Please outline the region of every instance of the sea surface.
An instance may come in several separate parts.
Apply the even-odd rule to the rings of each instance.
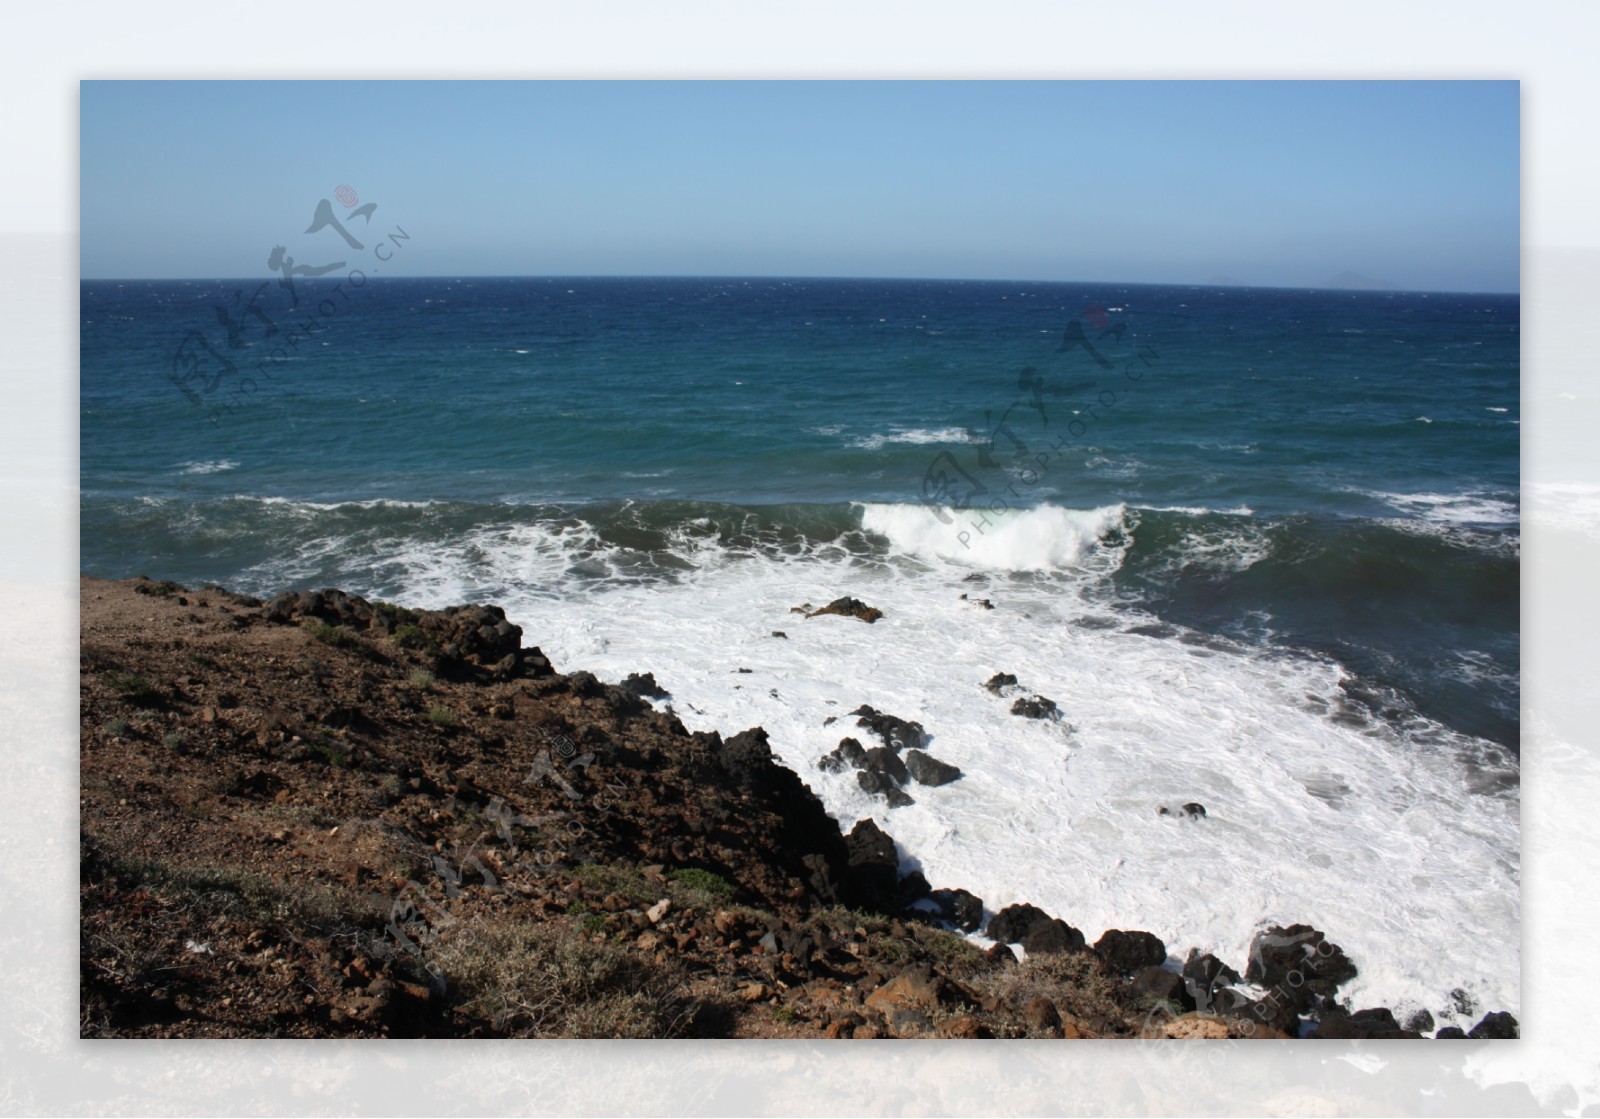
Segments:
[[[1519,1006],[1519,300],[1517,296],[1014,282],[778,279],[370,279],[359,287],[329,278],[262,287],[259,281],[85,281],[81,288],[81,570],[91,576],[168,578],[261,593],[324,585],[419,606],[496,601],[562,671],[653,672],[690,729],[762,727],[842,823],[873,816],[935,885],[966,886],[996,908],[1028,900],[1096,937],[1107,927],[1141,928],[1243,966],[1251,935],[1267,923],[1311,922],[1345,947],[1363,971],[1346,989],[1354,1004],[1430,1009],[1441,1023],[1472,1024],[1448,996],[1460,987],[1481,1011]],[[817,766],[865,704],[926,725],[931,752],[967,774],[895,811]],[[845,594],[884,610],[878,623],[791,613]],[[1061,720],[1014,717],[1012,700],[1034,693],[1056,701]],[[1004,696],[980,686],[997,671],[1020,678]],[[1204,820],[1156,812],[1190,801],[1206,805]]]

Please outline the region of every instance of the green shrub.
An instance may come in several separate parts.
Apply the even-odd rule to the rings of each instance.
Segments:
[[[330,743],[320,740],[307,742],[308,748],[333,768],[346,768],[350,762],[350,757],[348,753],[339,749]]]
[[[406,623],[396,626],[391,635],[391,639],[403,649],[431,653],[435,653],[439,650],[433,639],[415,624]]]
[[[732,898],[735,892],[734,887],[718,874],[704,869],[690,867],[673,870],[668,876],[671,881],[688,889],[708,895],[715,899],[726,900]]]
[[[437,678],[434,673],[425,668],[418,667],[412,670],[408,676],[411,684],[425,691],[431,690],[437,683]]]
[[[332,647],[344,649],[358,649],[364,647],[364,643],[360,637],[343,625],[330,625],[318,619],[306,619],[302,624],[307,633],[315,640]]]
[[[430,705],[427,715],[429,722],[434,725],[442,728],[455,726],[457,720],[455,714],[450,708],[440,705]]]
[[[119,672],[107,672],[102,677],[103,683],[127,701],[137,706],[156,707],[164,702],[164,697],[150,682],[138,675]]]
[[[130,730],[130,723],[126,718],[116,717],[106,722],[101,730],[109,737],[120,739],[127,737]]]
[[[203,653],[197,652],[188,652],[187,657],[191,662],[200,667],[215,670],[221,667],[219,663],[211,657]]]

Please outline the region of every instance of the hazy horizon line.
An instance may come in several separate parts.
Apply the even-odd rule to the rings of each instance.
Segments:
[[[743,274],[615,273],[455,273],[445,274],[368,275],[367,280],[614,280],[830,281],[1001,284],[1059,284],[1137,287],[1179,287],[1257,290],[1287,290],[1379,294],[1521,295],[1520,288],[1500,289],[1411,288],[1394,286],[1331,286],[1312,284],[1181,281],[1144,281],[962,277]],[[183,276],[161,277],[139,276],[79,276],[79,283],[246,283],[260,276]],[[297,283],[330,282],[328,277],[303,277]]]

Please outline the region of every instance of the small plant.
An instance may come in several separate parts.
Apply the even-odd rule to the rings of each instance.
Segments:
[[[103,675],[102,680],[112,690],[134,705],[151,707],[160,705],[164,701],[164,697],[149,681],[138,675],[119,672],[108,672]]]
[[[180,753],[184,752],[185,738],[183,734],[179,732],[170,732],[163,736],[162,742],[164,747],[169,750],[176,753]]]
[[[605,931],[607,923],[607,916],[597,913],[587,913],[580,917],[578,923],[580,930],[586,935],[595,935]]]
[[[784,1024],[792,1024],[798,1021],[800,1015],[792,1005],[782,1005],[773,1008],[772,1013],[773,1018]]]
[[[145,581],[135,586],[135,592],[142,594],[166,598],[175,593],[185,591],[184,587],[170,580],[163,580],[159,581]]]
[[[734,887],[718,874],[701,868],[688,867],[674,870],[668,876],[670,880],[690,890],[699,891],[721,900],[731,899],[735,892]]]
[[[187,654],[187,658],[194,664],[200,667],[215,670],[219,669],[221,666],[215,659],[203,653],[191,651]]]
[[[444,728],[453,727],[457,721],[455,714],[450,708],[438,704],[429,706],[427,715],[429,722],[437,727]]]
[[[307,743],[308,748],[333,768],[346,768],[350,762],[350,755],[327,742],[318,740]]]
[[[360,648],[364,644],[360,637],[343,625],[330,625],[318,619],[307,619],[303,625],[308,634],[315,640],[332,647],[344,649]]]
[[[402,648],[415,651],[437,652],[436,643],[418,626],[408,622],[396,626],[391,635],[393,641]]]
[[[122,739],[128,737],[130,730],[130,723],[126,718],[116,717],[107,721],[103,726],[102,730],[109,738]]]
[[[427,669],[418,667],[412,670],[409,675],[410,683],[424,691],[431,691],[436,685],[438,681],[434,673]]]

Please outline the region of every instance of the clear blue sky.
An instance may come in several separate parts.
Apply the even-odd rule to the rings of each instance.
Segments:
[[[84,82],[81,87],[81,259],[84,278],[266,277],[269,252],[281,244],[304,265],[353,256],[330,229],[305,235],[317,203],[345,183],[378,209],[349,227],[369,252],[373,233],[399,226],[410,235],[391,268],[408,275],[741,275],[939,277],[1201,283],[1219,274],[1257,285],[1318,286],[1345,270],[1421,290],[1516,291],[1519,286],[1519,84],[1505,82]]]

